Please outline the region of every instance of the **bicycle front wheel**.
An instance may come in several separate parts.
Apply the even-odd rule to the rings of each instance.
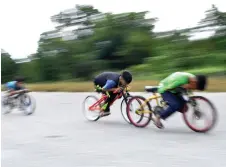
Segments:
[[[23,94],[22,96],[21,94],[19,101],[20,99],[20,104],[19,108],[24,111],[25,116],[26,115],[30,115],[34,113],[36,108],[36,101],[33,96],[32,96],[28,94]]]
[[[128,102],[127,107],[127,115],[129,120],[134,126],[139,127],[146,127],[150,122],[152,118],[151,107],[150,103],[145,103],[145,98],[141,96],[132,96]],[[143,104],[146,104],[142,107],[141,105]],[[139,120],[141,121],[136,121]]]
[[[187,126],[192,130],[196,132],[203,133],[210,131],[215,125],[216,125],[218,116],[217,111],[214,105],[207,99],[201,96],[192,96],[194,97],[190,97],[197,103],[198,110],[194,107],[190,106],[189,103],[185,105],[189,106],[187,107],[187,111],[183,111],[183,118]],[[191,109],[191,110],[188,109],[192,108]],[[192,119],[189,119],[190,118]]]

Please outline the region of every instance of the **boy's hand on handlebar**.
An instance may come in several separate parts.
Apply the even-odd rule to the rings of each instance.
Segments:
[[[96,86],[95,91],[99,93],[103,92],[103,90],[100,86]]]
[[[23,88],[23,92],[26,93],[31,92],[31,90],[25,88],[24,90]]]
[[[131,89],[131,86],[127,86],[125,90],[128,91],[132,90]]]
[[[116,89],[114,92],[116,93],[119,93],[123,91],[125,89],[123,87],[119,87],[117,88]]]

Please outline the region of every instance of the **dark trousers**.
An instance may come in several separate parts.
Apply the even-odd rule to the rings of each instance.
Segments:
[[[181,110],[184,106],[185,102],[186,103],[182,96],[177,95],[172,93],[168,91],[167,91],[162,94],[161,94],[164,101],[166,101],[168,103],[168,107],[164,110],[163,110],[159,113],[161,118],[164,119],[168,118],[171,115],[177,111]]]

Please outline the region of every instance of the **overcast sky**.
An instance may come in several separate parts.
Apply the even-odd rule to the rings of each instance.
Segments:
[[[103,12],[111,12],[116,13],[136,11],[134,12],[149,10],[152,17],[158,17],[159,21],[156,25],[155,31],[161,31],[191,27],[196,25],[198,21],[204,17],[204,11],[211,7],[211,4],[216,4],[221,11],[226,11],[226,0],[3,0],[1,3],[1,41],[1,47],[12,55],[13,58],[23,58],[31,54],[36,52],[38,44],[37,43],[42,32],[52,30],[54,27],[50,20],[50,16],[57,14],[61,11],[66,9],[73,8],[77,4],[89,4]]]

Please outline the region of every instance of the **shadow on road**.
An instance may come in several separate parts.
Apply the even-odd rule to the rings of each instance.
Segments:
[[[193,131],[189,129],[183,128],[174,128],[168,127],[162,130],[156,129],[152,130],[156,132],[156,133],[167,134],[167,135],[170,134],[174,134],[179,135],[177,134],[186,135],[193,136],[191,135],[198,136],[196,135],[203,136],[209,136],[212,134],[210,133],[198,133]]]
[[[21,112],[12,112],[7,114],[2,114],[1,117],[4,118],[2,117],[9,118],[20,117],[24,117],[28,116]],[[30,115],[29,114],[29,116],[30,116]]]
[[[125,122],[121,121],[118,121],[114,120],[116,121],[108,120],[99,120],[96,122],[88,122],[91,124],[95,124],[92,126],[100,126],[104,127],[102,126],[111,127],[115,127],[113,128],[118,127],[128,127],[129,128],[130,127],[131,129],[131,125]]]
[[[198,136],[196,135],[203,136],[209,136],[211,135],[211,131],[210,133],[197,133],[190,130],[185,127],[166,127],[166,128],[162,130],[158,129],[153,125],[151,125],[145,128],[138,128],[128,123],[122,121],[112,120],[100,120],[96,122],[89,122],[89,123],[94,125],[91,125],[97,127],[95,128],[101,127],[112,128],[110,129],[121,128],[129,130],[127,131],[132,131],[135,133],[140,133],[141,135],[148,134],[152,135],[153,134],[158,135],[158,134],[162,136],[163,135],[181,135],[186,136],[184,135],[191,136]]]

